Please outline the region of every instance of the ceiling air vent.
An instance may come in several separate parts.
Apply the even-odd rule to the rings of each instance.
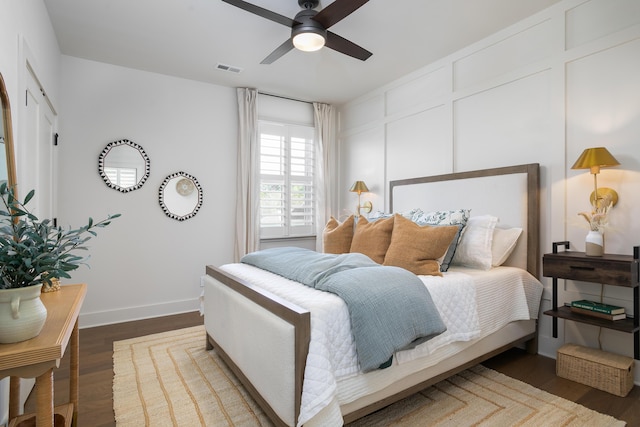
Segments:
[[[219,63],[216,65],[216,69],[224,71],[226,71],[234,73],[238,73],[242,72],[242,69],[238,67],[228,65]]]

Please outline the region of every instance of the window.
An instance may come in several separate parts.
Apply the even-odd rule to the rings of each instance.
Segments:
[[[314,127],[293,125],[262,121],[259,121],[260,163],[260,205],[259,209],[261,238],[274,238],[310,236],[315,234],[314,145]]]

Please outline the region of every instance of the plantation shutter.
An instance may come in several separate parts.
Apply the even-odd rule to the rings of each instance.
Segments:
[[[282,238],[315,235],[314,176],[314,128],[312,127],[261,121],[259,125],[260,155],[260,218],[261,238]]]

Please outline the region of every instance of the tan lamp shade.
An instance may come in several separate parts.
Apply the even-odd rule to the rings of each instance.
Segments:
[[[363,192],[369,192],[369,190],[364,181],[356,181],[350,189],[349,191],[351,192],[355,192],[359,194]]]

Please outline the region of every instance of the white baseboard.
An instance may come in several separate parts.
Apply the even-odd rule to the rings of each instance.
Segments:
[[[200,300],[197,298],[188,300],[174,301],[167,303],[149,305],[89,313],[85,313],[81,312],[79,318],[79,328],[86,328],[138,320],[170,315],[188,312],[196,311],[200,309]]]

